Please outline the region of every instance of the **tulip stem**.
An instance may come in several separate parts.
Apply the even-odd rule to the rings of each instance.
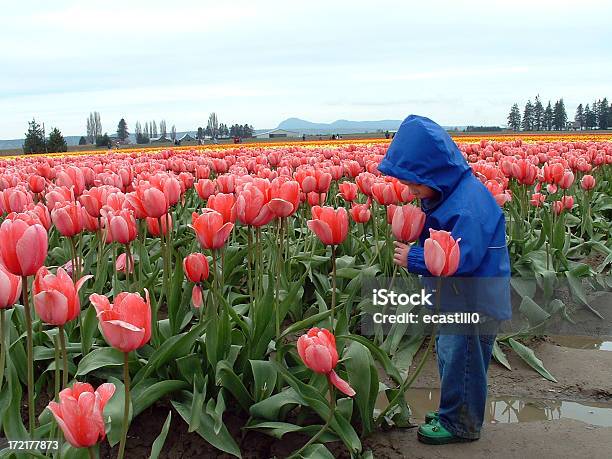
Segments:
[[[5,368],[6,354],[6,348],[7,344],[5,338],[4,332],[5,320],[5,309],[0,309],[0,390],[3,384]]]
[[[378,426],[382,421],[391,408],[395,406],[399,399],[412,384],[416,379],[422,370],[433,348],[433,344],[435,340],[435,324],[434,324],[430,340],[424,354],[415,370],[411,376],[402,382],[395,395],[387,406],[378,416],[375,421],[375,425]],[[442,279],[440,276],[437,280],[436,303],[436,314],[439,312],[442,286]]]
[[[277,242],[276,267],[275,292],[275,316],[276,332],[277,348],[278,346],[278,342],[280,335],[281,318],[280,315],[280,285],[281,269],[283,246],[284,248],[283,239],[283,219],[281,218],[278,222]]]
[[[95,451],[93,446],[89,446],[91,447],[88,447],[88,454],[90,459],[96,459]]]
[[[123,370],[124,388],[125,389],[124,396],[124,410],[123,417],[122,434],[120,442],[119,450],[117,458],[119,459],[123,459],[125,451],[127,436],[129,420],[130,400],[130,385],[129,362],[129,353],[125,351],[124,356],[124,366]]]
[[[335,333],[335,323],[334,325],[336,302],[336,245],[332,245],[331,249],[332,279],[332,284],[331,307],[331,323],[332,333]]]
[[[252,309],[253,307],[254,300],[253,285],[253,240],[252,227],[247,225],[247,261],[248,267],[247,271],[248,279],[247,277],[249,296]]]
[[[68,370],[68,362],[66,344],[64,326],[60,325],[59,328],[59,339],[62,357],[63,369],[62,375],[63,375],[62,383],[62,387],[65,388],[68,386],[69,375]]]
[[[32,326],[32,320],[28,297],[28,280],[27,276],[22,276],[22,296],[26,322],[27,356],[27,371],[28,393],[28,415],[29,431],[31,439],[33,439],[35,424],[34,386],[33,361],[33,349]]]
[[[319,431],[305,444],[297,451],[287,458],[292,459],[300,456],[301,453],[308,447],[316,442],[323,434],[329,427],[334,419],[335,415],[335,398],[334,389],[332,383],[328,380],[328,388],[330,396],[330,413],[328,418],[325,423]]]

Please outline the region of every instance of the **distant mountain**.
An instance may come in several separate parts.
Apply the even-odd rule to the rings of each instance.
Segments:
[[[277,129],[282,129],[300,132],[301,133],[338,133],[342,134],[355,133],[374,132],[380,130],[397,130],[403,120],[356,121],[346,120],[338,120],[331,123],[316,123],[296,118],[290,118],[280,122]]]

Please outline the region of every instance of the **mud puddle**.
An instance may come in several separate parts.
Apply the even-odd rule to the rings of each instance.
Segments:
[[[485,417],[485,422],[494,424],[501,423],[517,423],[539,421],[553,421],[563,419],[571,419],[581,421],[592,425],[608,427],[612,427],[612,404],[593,402],[584,403],[579,402],[508,396],[490,396],[487,401],[487,407]],[[415,421],[424,419],[426,412],[436,410],[439,405],[440,389],[426,389],[416,388],[411,390],[405,395],[412,412],[412,416]],[[387,404],[385,397],[380,395],[376,408],[384,408]]]
[[[597,350],[612,351],[612,341],[608,338],[598,338],[586,336],[550,336],[551,340],[555,343],[562,346],[577,349],[588,349]]]

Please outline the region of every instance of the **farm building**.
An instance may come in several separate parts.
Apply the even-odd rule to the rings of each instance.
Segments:
[[[185,133],[185,134],[177,140],[180,142],[186,142],[195,141],[196,139],[188,133]]]
[[[165,136],[160,136],[158,137],[154,137],[150,139],[150,143],[165,143],[172,142],[172,141],[169,137]]]
[[[282,129],[275,129],[260,133],[254,135],[255,138],[273,138],[294,137],[299,137],[302,135],[299,133],[294,131],[290,131]]]

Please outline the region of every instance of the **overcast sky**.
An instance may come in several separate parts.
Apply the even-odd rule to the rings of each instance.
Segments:
[[[256,129],[275,127],[283,119],[294,116],[312,121],[400,119],[411,113],[424,114],[445,125],[504,124],[512,102],[522,104],[539,93],[544,102],[564,96],[571,119],[577,104],[612,95],[612,2],[605,0],[422,1],[243,1],[147,0],[65,1],[24,0],[3,3],[0,18],[0,139],[21,138],[33,116],[48,127],[58,126],[65,135],[84,135],[86,118],[90,111],[100,111],[104,131],[115,132],[118,120],[125,116],[131,131],[136,120],[163,119],[181,131],[205,125],[209,111],[216,111],[222,123],[252,123]]]

